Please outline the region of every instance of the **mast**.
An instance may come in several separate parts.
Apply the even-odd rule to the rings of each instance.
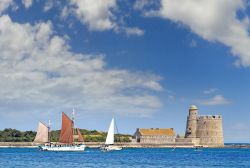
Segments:
[[[48,130],[48,142],[51,146],[51,131],[50,133],[51,125],[52,125],[50,120],[49,119]]]
[[[78,129],[75,123],[75,111],[74,106],[72,112],[72,116],[73,128],[72,126],[73,134],[73,142],[76,142],[74,141],[79,142],[84,142],[84,139],[81,133],[79,127]]]
[[[72,115],[72,124],[73,122],[72,129],[73,142],[74,144],[75,138],[74,139],[75,132],[75,127],[74,129],[75,121],[75,113],[74,108],[73,106]]]
[[[118,135],[119,142],[121,143],[120,134],[118,130],[118,128],[116,122],[114,122],[115,127]]]
[[[74,124],[75,121],[75,115],[74,106],[73,108],[72,115],[72,120]]]

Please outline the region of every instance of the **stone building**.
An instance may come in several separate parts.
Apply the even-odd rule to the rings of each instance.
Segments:
[[[201,145],[209,147],[223,147],[224,145],[223,133],[222,124],[222,119],[221,115],[198,115],[198,109],[196,106],[192,105],[189,110],[189,114],[187,118],[186,130],[185,135],[186,142],[191,142],[195,144],[193,145]],[[177,139],[177,142],[182,140],[181,139]]]
[[[153,128],[147,129],[141,128],[137,128],[137,129],[134,135],[135,140],[137,143],[150,144],[166,144],[175,143],[175,132],[173,128],[165,128],[167,129],[161,128]]]

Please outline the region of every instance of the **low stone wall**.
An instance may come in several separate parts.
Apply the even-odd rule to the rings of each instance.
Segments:
[[[36,147],[37,145],[32,142],[0,142],[0,147]]]

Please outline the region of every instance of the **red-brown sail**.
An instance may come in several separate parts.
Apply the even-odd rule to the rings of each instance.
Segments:
[[[79,129],[80,128],[77,128],[78,136],[78,142],[83,142],[84,140],[84,139]]]
[[[62,123],[60,135],[59,141],[60,143],[71,144],[73,143],[73,122],[63,111],[62,114]]]

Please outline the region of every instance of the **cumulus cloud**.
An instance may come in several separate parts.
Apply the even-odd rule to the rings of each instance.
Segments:
[[[48,22],[42,22],[32,25],[28,23],[24,24],[17,23],[12,21],[9,16],[4,15],[0,17],[0,87],[5,89],[0,89],[0,108],[1,116],[6,116],[13,113],[16,116],[21,115],[20,111],[25,111],[26,115],[33,111],[40,115],[42,111],[50,109],[54,110],[59,107],[62,109],[71,107],[77,105],[80,112],[97,113],[114,112],[127,115],[149,116],[161,107],[161,101],[156,95],[159,91],[163,90],[159,82],[162,78],[153,74],[138,72],[132,72],[122,69],[111,69],[106,67],[106,63],[103,55],[97,55],[79,54],[71,52],[70,47],[67,43],[67,40],[54,34],[52,23]],[[8,109],[8,114],[4,112]]]
[[[146,7],[149,3],[149,0],[136,0],[133,6],[134,9],[136,10],[140,10],[144,8],[145,8],[145,5]]]
[[[114,18],[115,18],[114,14],[112,12],[116,7],[116,0],[104,0],[98,1],[94,0],[88,1],[90,0],[70,0],[71,4],[71,5],[75,6],[72,9],[74,13],[82,23],[86,24],[89,28],[90,30],[99,31],[109,30],[114,28],[115,26]]]
[[[5,10],[12,5],[13,5],[13,0],[1,0],[0,3],[0,14]]]
[[[136,0],[133,5],[133,9],[138,10],[142,10],[143,12],[147,12],[147,10],[152,10],[152,8],[157,8],[155,9],[159,8],[160,4],[160,0]]]
[[[115,32],[116,33],[124,33],[129,36],[135,35],[136,36],[140,36],[144,35],[145,31],[140,28],[136,27],[131,27],[127,25],[125,19],[123,19],[129,16],[129,14],[127,13],[122,13],[122,15],[119,14],[121,14],[119,8],[117,0],[101,0],[103,1],[95,0],[70,0],[68,4],[63,7],[61,11],[61,18],[65,19],[69,16],[74,16],[84,24],[91,31],[106,31],[110,30]],[[56,2],[50,2],[47,7],[50,7]]]
[[[232,103],[221,95],[215,95],[215,96],[209,99],[205,100],[200,100],[196,101],[200,104],[205,105],[223,105]]]
[[[43,9],[44,12],[46,12],[50,10],[55,7],[59,8],[61,10],[62,9],[63,11],[62,5],[62,1],[60,0],[48,0],[50,1],[45,1]]]
[[[125,31],[127,35],[135,35],[140,36],[144,35],[144,30],[141,29],[136,27],[131,28],[127,27],[126,29],[125,27]]]
[[[46,12],[53,8],[54,4],[55,3],[51,0],[52,1],[47,1],[44,6],[43,10]]]
[[[193,0],[186,1],[180,0],[161,0],[161,5],[160,9],[156,10],[149,10],[143,14],[149,16],[158,16],[163,18],[168,19],[174,22],[183,24],[190,29],[194,33],[198,35],[204,39],[213,42],[219,42],[231,48],[231,53],[239,58],[236,62],[236,65],[250,66],[250,51],[248,46],[250,46],[250,39],[248,30],[249,28],[249,18],[245,11],[247,1],[241,0],[228,1],[226,0],[199,0],[201,1]],[[243,12],[243,18],[239,19],[237,12]]]
[[[26,9],[27,8],[28,8],[32,6],[33,0],[22,0],[22,2]]]

